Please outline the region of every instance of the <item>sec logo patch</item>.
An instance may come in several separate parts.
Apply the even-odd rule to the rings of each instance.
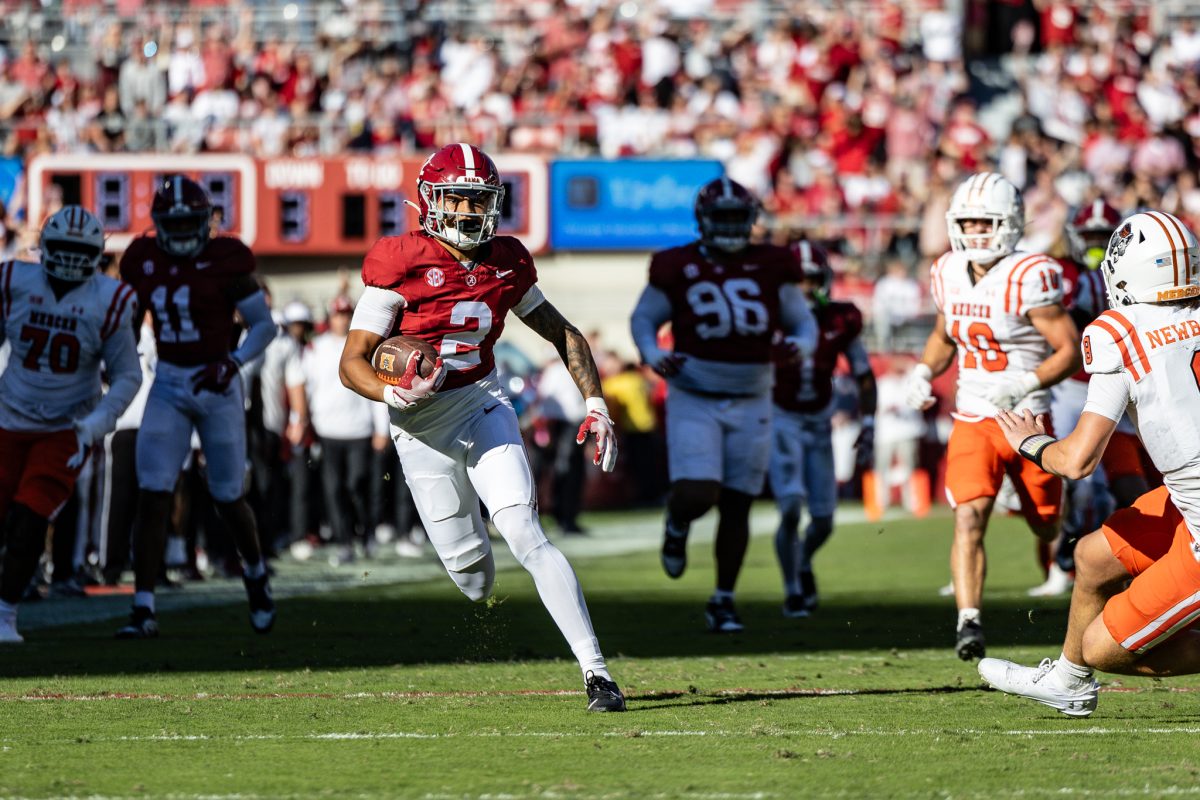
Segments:
[[[425,277],[427,284],[434,288],[441,287],[445,281],[445,274],[441,268],[433,267],[426,272]]]

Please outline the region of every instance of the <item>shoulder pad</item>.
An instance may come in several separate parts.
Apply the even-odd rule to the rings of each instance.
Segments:
[[[652,255],[649,270],[649,284],[659,288],[665,288],[674,283],[680,273],[682,265],[687,263],[686,252],[689,246],[681,246],[656,252]]]
[[[1144,372],[1148,371],[1149,363],[1141,340],[1135,328],[1124,314],[1110,310],[1103,313],[1084,329],[1081,344],[1085,371],[1090,374],[1105,374],[1129,371],[1137,381]]]
[[[211,239],[204,250],[197,259],[198,263],[210,259],[224,274],[240,274],[253,272],[256,268],[256,262],[253,253],[241,240],[231,236],[220,236]]]
[[[412,241],[411,233],[399,236],[383,237],[377,240],[364,257],[362,269],[363,285],[389,289],[396,287],[404,280],[409,260],[418,249],[417,243]]]

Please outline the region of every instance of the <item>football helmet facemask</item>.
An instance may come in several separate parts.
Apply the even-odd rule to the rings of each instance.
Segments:
[[[946,218],[952,251],[963,253],[970,261],[981,264],[991,264],[1013,252],[1023,233],[1024,225],[1024,208],[1020,192],[1007,179],[996,173],[977,173],[960,184],[954,192]],[[965,234],[962,224],[970,220],[990,221],[990,229],[980,233]]]
[[[1102,199],[1097,199],[1076,209],[1070,215],[1066,229],[1071,258],[1078,264],[1088,269],[1095,269],[1099,267],[1105,256],[1108,243],[1121,221],[1121,216],[1118,211]]]
[[[43,226],[40,235],[41,263],[47,274],[60,280],[71,282],[82,282],[91,278],[98,268],[104,252],[104,233],[102,225],[92,213],[78,205],[70,205],[62,208],[48,219]]]
[[[1105,279],[1110,303],[1114,308],[1144,302],[1167,302],[1200,297],[1200,243],[1192,232],[1176,217],[1161,211],[1148,211],[1135,214],[1121,223],[1113,235],[1100,268]]]
[[[194,258],[202,252],[209,239],[213,207],[207,194],[199,184],[185,176],[173,175],[164,179],[154,197],[151,212],[157,235],[157,243],[164,252],[180,258]]]
[[[751,232],[760,207],[757,199],[747,188],[724,176],[710,182],[700,189],[696,199],[694,209],[701,240],[704,244],[732,253],[744,249],[749,243]]]
[[[455,247],[466,250],[474,249],[494,238],[497,232],[505,191],[496,165],[488,155],[473,145],[458,143],[445,146],[431,155],[422,166],[417,180],[420,218],[425,231]]]

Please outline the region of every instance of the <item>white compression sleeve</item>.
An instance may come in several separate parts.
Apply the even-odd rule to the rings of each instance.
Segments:
[[[406,305],[406,299],[396,291],[367,285],[357,303],[351,323],[351,329],[365,330],[386,337],[391,333],[398,316]]]

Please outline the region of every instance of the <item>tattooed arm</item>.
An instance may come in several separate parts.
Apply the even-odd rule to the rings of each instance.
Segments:
[[[609,473],[615,468],[618,447],[613,423],[602,395],[599,374],[589,346],[583,334],[562,316],[560,312],[537,292],[530,300],[531,310],[517,309],[523,322],[555,347],[584,398],[588,412],[579,429],[576,442],[582,445],[589,435],[595,436],[596,448],[593,463]]]
[[[543,301],[521,318],[524,323],[555,347],[566,366],[584,398],[601,397],[600,379],[594,359],[584,335],[572,324],[548,301]]]

